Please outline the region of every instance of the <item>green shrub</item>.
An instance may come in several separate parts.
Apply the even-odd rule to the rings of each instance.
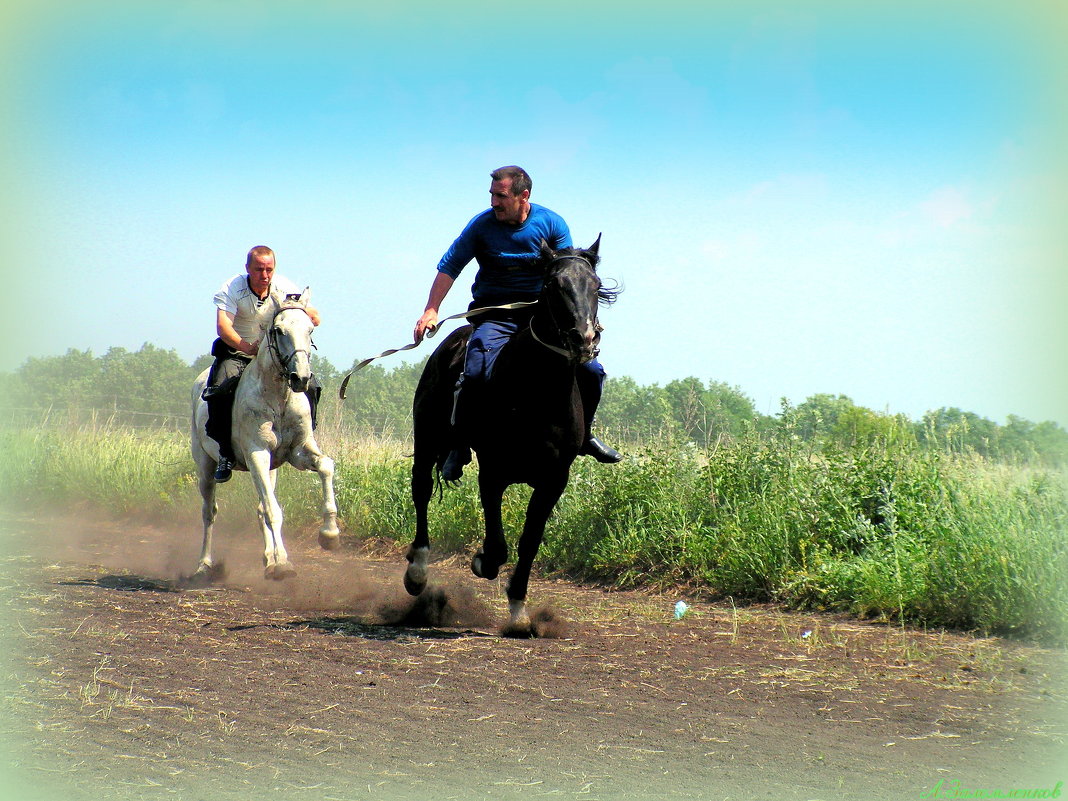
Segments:
[[[1068,643],[1068,484],[1065,473],[997,463],[976,456],[921,448],[907,437],[874,438],[855,446],[801,439],[783,425],[768,437],[753,430],[706,450],[681,442],[635,448],[619,465],[605,466],[586,458],[575,462],[570,483],[549,524],[537,565],[543,570],[625,587],[686,586],[691,592],[826,610]],[[199,510],[199,502],[185,436],[99,426],[79,429],[37,427],[0,431],[0,494],[8,504],[86,502],[112,512]],[[410,463],[401,444],[384,440],[330,441],[327,431],[323,447],[335,457],[338,504],[347,537],[389,537],[406,544],[415,533],[409,490]],[[440,553],[471,549],[483,539],[482,516],[473,464],[460,488],[447,488],[430,504],[432,545]],[[318,525],[320,481],[313,475],[283,470],[278,490],[290,527]],[[249,483],[237,480],[219,493],[222,514],[251,514],[255,503]],[[516,541],[531,490],[515,486],[506,493],[503,515],[510,542]]]

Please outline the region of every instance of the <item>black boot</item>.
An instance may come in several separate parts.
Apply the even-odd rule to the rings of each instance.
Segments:
[[[600,463],[611,464],[620,462],[623,457],[619,452],[604,443],[592,433],[595,413],[601,399],[605,375],[602,367],[595,361],[576,372],[576,379],[583,405],[586,440],[578,454],[592,456]]]
[[[610,464],[617,463],[621,461],[623,457],[619,452],[604,443],[591,433],[587,438],[584,445],[580,451],[580,455],[584,455],[593,456],[599,463]]]
[[[465,446],[453,448],[449,453],[442,467],[441,473],[442,479],[448,482],[453,482],[458,481],[462,478],[463,467],[471,462],[471,449]]]
[[[451,449],[442,465],[440,477],[447,482],[455,482],[461,479],[464,467],[471,462],[472,456],[466,437],[467,428],[466,423],[469,418],[473,382],[467,381],[470,386],[465,387],[465,377],[461,376],[456,385],[453,398],[453,408],[450,418],[451,429],[450,434],[452,440]]]

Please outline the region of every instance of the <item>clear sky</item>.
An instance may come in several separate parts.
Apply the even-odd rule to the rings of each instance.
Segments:
[[[1063,32],[1068,15],[1043,2],[652,2],[427,3],[291,2],[55,3],[39,0],[0,10],[4,200],[2,253],[6,282],[17,294],[5,317],[0,370],[14,369],[28,357],[153,343],[193,361],[214,338],[213,294],[257,243],[275,248],[281,272],[311,289],[325,320],[315,339],[336,368],[409,341],[441,255],[470,218],[488,205],[489,170],[518,163],[534,177],[533,200],[564,215],[579,246],[602,234],[602,274],[626,285],[619,303],[604,313],[603,361],[609,373],[662,384],[688,375],[738,386],[766,414],[816,393],[844,394],[866,407],[918,417],[929,409],[954,405],[1004,423],[1007,414],[1068,424],[1068,283],[1063,232],[1068,102]],[[442,314],[461,311],[469,299],[472,264],[447,299]]]

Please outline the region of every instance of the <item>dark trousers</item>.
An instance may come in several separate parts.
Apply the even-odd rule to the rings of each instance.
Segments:
[[[237,385],[242,373],[252,360],[242,355],[235,355],[231,352],[218,355],[220,349],[213,345],[212,352],[217,357],[210,371],[207,385],[202,396],[206,402],[208,410],[208,417],[205,428],[206,433],[219,444],[221,457],[233,461],[235,457],[232,445],[232,408]],[[217,339],[216,344],[222,344]]]
[[[470,397],[472,388],[476,393],[491,378],[493,365],[501,349],[518,330],[529,322],[529,315],[502,315],[502,319],[485,319],[472,321],[474,328],[469,339],[461,383],[465,399],[457,402],[470,406]],[[601,399],[606,373],[602,365],[595,359],[577,367],[576,378],[584,409],[586,433],[590,432],[596,409]],[[458,407],[457,412],[461,417],[465,414]]]

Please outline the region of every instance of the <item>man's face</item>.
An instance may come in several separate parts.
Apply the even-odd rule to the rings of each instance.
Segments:
[[[249,278],[250,289],[261,297],[269,288],[275,268],[274,257],[270,255],[254,256],[246,268]]]
[[[525,190],[519,195],[513,195],[511,190],[512,178],[506,178],[502,180],[491,182],[490,192],[491,196],[491,208],[494,212],[497,220],[501,222],[517,225],[525,221],[528,210],[529,191]]]

